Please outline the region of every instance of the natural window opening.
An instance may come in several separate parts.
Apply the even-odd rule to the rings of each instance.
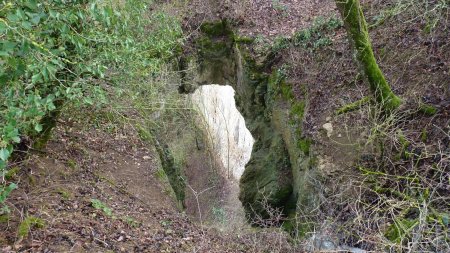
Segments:
[[[229,180],[239,180],[244,171],[246,165],[250,159],[253,146],[254,140],[250,132],[246,127],[244,118],[237,109],[234,97],[235,93],[234,89],[230,86],[226,85],[214,85],[204,85],[198,88],[192,96],[192,101],[194,105],[198,110],[203,119],[205,126],[208,140],[213,149],[214,153],[222,164],[225,174]]]

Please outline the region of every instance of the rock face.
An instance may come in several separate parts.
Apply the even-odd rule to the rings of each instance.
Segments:
[[[203,121],[207,130],[209,141],[214,149],[214,153],[218,155],[224,169],[229,179],[233,178],[239,180],[244,172],[245,166],[250,158],[254,142],[252,135],[245,125],[245,120],[236,107],[234,96],[235,92],[231,86],[215,85],[203,85],[196,90],[191,96],[191,100],[202,116]]]
[[[248,56],[244,43],[240,38],[236,38],[226,23],[226,21],[204,24],[201,28],[203,34],[196,42],[196,54],[189,59],[183,59],[183,62],[188,62],[189,69],[196,69],[195,73],[185,79],[180,90],[191,94],[200,86],[213,83],[232,86],[236,92],[235,96],[237,108],[245,119],[246,125],[255,140],[250,160],[242,173],[241,168],[233,173],[240,176],[240,191],[239,198],[243,205],[250,221],[256,218],[271,218],[271,213],[274,209],[281,210],[284,215],[294,215],[299,206],[303,209],[313,206],[314,200],[314,194],[313,187],[306,181],[310,176],[309,146],[311,142],[302,138],[300,125],[305,111],[305,101],[291,103],[291,89],[284,81],[284,77],[280,75],[277,70],[272,69],[273,62],[276,57],[271,53],[262,61],[257,61]]]

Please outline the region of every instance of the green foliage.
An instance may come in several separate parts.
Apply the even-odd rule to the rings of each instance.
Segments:
[[[226,20],[223,20],[219,22],[209,22],[205,23],[200,27],[201,31],[209,36],[214,37],[225,36],[232,35],[233,33],[229,28],[229,26]]]
[[[293,104],[291,108],[291,115],[297,120],[302,120],[303,118],[304,117],[306,104],[305,101],[298,101]]]
[[[5,173],[4,178],[9,181],[10,180],[11,180],[17,175],[20,170],[20,168],[18,167],[13,167],[13,168],[9,170]]]
[[[272,51],[277,52],[287,48],[289,48],[290,44],[290,39],[286,37],[276,37],[273,44],[272,49]]]
[[[73,1],[53,0],[20,0],[14,1],[0,0],[0,99],[3,103],[0,107],[0,174],[5,174],[16,144],[29,139],[35,142],[34,148],[42,148],[50,137],[51,132],[63,106],[70,103],[76,106],[99,107],[105,105],[108,100],[104,87],[118,95],[126,89],[147,77],[157,75],[165,61],[175,56],[179,50],[180,38],[182,33],[179,24],[166,14],[159,12],[149,15],[147,6],[152,0],[105,1],[97,0],[77,0]],[[0,185],[0,191],[7,193],[3,189],[6,185]]]
[[[295,97],[294,93],[293,93],[291,84],[285,82],[281,84],[281,91],[282,97],[288,101],[290,101],[294,99]]]
[[[57,191],[57,193],[61,195],[61,197],[65,200],[69,200],[72,196],[72,194],[67,190],[63,188],[58,188]]]
[[[424,129],[422,130],[420,138],[422,142],[426,142],[428,138],[428,132],[426,128],[422,128]]]
[[[10,217],[8,214],[2,214],[4,215],[0,215],[0,224],[3,223],[7,223],[9,221]]]
[[[287,67],[284,64],[281,68],[274,70],[270,76],[268,78],[267,83],[267,96],[266,100],[270,100],[271,98],[273,101],[274,96],[278,95],[280,93],[282,85],[283,86],[285,86],[286,70]]]
[[[252,44],[255,40],[255,38],[247,37],[243,36],[239,36],[235,35],[234,38],[235,43],[242,44]]]
[[[129,227],[136,228],[140,226],[140,223],[133,218],[128,216],[124,216],[126,217],[121,218],[122,221],[127,223]]]
[[[44,228],[45,224],[45,222],[41,219],[33,216],[29,216],[23,220],[20,224],[18,228],[18,235],[21,239],[22,238],[26,237],[31,229],[32,228],[34,227],[39,228]]]
[[[12,190],[13,190],[17,188],[17,185],[13,183],[11,183],[7,186],[4,186],[0,187],[0,207],[2,207],[1,211],[0,212],[9,212],[9,209],[4,205],[5,201],[10,194]]]
[[[305,29],[298,31],[290,38],[286,37],[277,37],[274,41],[272,47],[272,51],[277,52],[288,48],[292,46],[305,48],[311,51],[317,50],[317,49],[331,45],[332,41],[331,37],[334,35],[334,31],[339,28],[343,25],[341,20],[335,17],[327,19],[320,17],[316,18],[311,26]]]
[[[77,164],[75,160],[71,159],[70,158],[67,162],[67,164],[71,169],[75,169],[77,168]]]
[[[302,30],[295,33],[292,39],[294,46],[299,47],[308,48],[311,50],[315,50],[332,44],[332,41],[330,37],[334,35],[334,31],[342,26],[343,24],[341,20],[335,17],[333,17],[326,19],[323,17],[317,17],[314,21],[311,27]]]
[[[408,151],[408,147],[409,147],[411,143],[407,140],[405,135],[404,134],[401,130],[398,130],[396,134],[400,145],[399,153],[397,158],[404,158],[409,159],[411,154]]]
[[[417,220],[413,219],[395,219],[393,224],[389,227],[385,234],[385,237],[389,239],[389,240],[393,242],[400,243],[405,237],[406,236],[410,236],[411,231],[419,224]]]
[[[220,207],[213,207],[212,210],[212,212],[214,216],[215,220],[216,220],[222,224],[225,224],[227,220],[226,217],[226,213],[224,209]]]
[[[310,147],[312,142],[310,139],[306,138],[301,138],[298,142],[298,146],[301,151],[307,156],[309,156],[310,151]]]
[[[106,204],[101,201],[97,199],[91,199],[91,204],[95,209],[100,210],[107,216],[110,217],[112,217],[112,209],[107,206]]]
[[[419,112],[420,112],[427,116],[432,116],[436,114],[438,110],[437,109],[437,108],[431,105],[425,104],[421,104],[419,107]]]

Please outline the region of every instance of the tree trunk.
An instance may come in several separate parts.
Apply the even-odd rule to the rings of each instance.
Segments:
[[[390,111],[398,107],[401,103],[401,99],[393,93],[375,59],[368,32],[367,25],[359,0],[335,0],[338,8],[341,15],[347,32],[351,42],[356,50],[356,56],[359,63],[370,84],[370,88],[378,103],[380,103],[386,111]]]

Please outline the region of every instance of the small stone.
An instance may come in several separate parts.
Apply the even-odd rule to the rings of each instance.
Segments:
[[[143,158],[144,160],[148,160],[152,158],[149,156],[144,156]]]
[[[323,129],[325,129],[327,133],[327,136],[330,137],[331,137],[333,131],[333,127],[331,123],[326,123],[323,125]]]
[[[343,136],[340,134],[338,134],[338,138],[341,138]]]
[[[121,236],[116,240],[119,242],[123,241],[124,237],[122,236]]]
[[[326,120],[327,122],[331,121],[332,118],[330,117],[326,117]]]

